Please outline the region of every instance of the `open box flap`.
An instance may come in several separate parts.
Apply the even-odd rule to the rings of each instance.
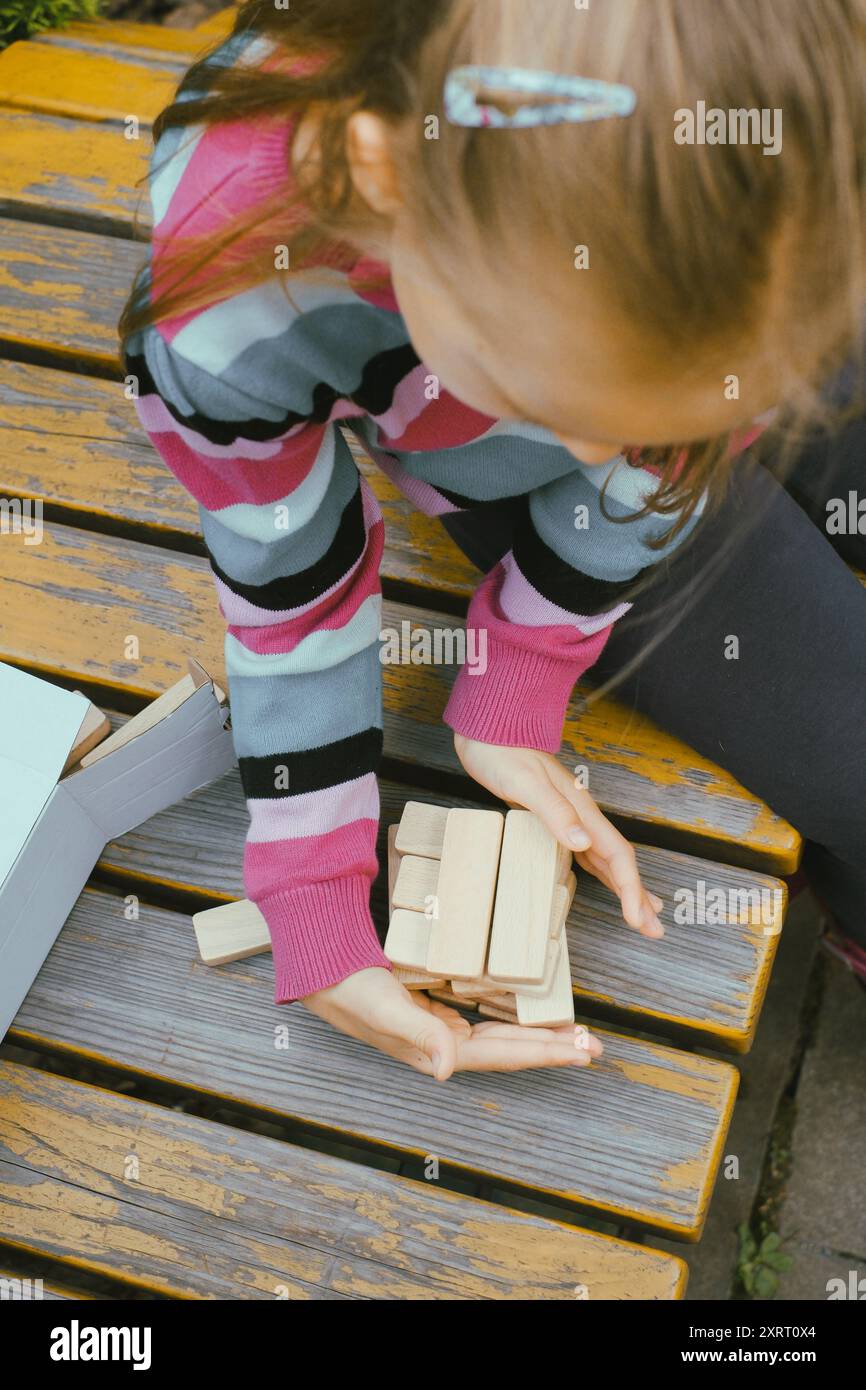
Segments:
[[[103,831],[106,841],[118,837],[167,806],[214,780],[235,765],[236,759],[231,731],[224,727],[226,715],[220,707],[210,682],[200,687],[167,716],[129,742],[117,748],[92,765],[73,772],[64,779],[63,787]]]
[[[0,886],[5,881],[54,789],[90,704],[86,698],[23,672],[5,663],[0,663],[0,843]]]

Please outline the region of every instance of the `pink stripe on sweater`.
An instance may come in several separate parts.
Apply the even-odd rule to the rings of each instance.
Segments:
[[[500,560],[478,586],[469,605],[466,626],[486,631],[499,642],[517,647],[524,651],[535,652],[552,660],[583,661],[584,652],[594,649],[597,634],[587,637],[571,623],[539,626],[516,626],[505,617],[500,604],[499,596],[505,573],[503,564]],[[594,656],[587,660],[584,669],[595,660]]]
[[[379,812],[377,806],[374,817],[354,819],[319,836],[288,838],[282,841],[258,842],[247,840],[244,857],[244,883],[248,895],[252,901],[279,888],[297,887],[305,882],[327,878],[334,874],[363,873],[373,879],[378,870],[375,848]]]
[[[307,636],[316,631],[341,629],[354,616],[363,601],[373,594],[381,591],[379,570],[384,544],[384,525],[378,522],[370,530],[363,555],[359,563],[331,592],[331,597],[319,600],[298,619],[279,621],[276,614],[254,609],[254,613],[263,615],[259,622],[251,626],[236,623],[231,616],[235,609],[254,607],[220,585],[220,607],[232,633],[249,651],[262,655],[288,654]]]
[[[249,838],[254,843],[294,842],[302,839],[327,837],[333,831],[352,822],[365,819],[377,820],[379,812],[379,793],[375,774],[371,772],[358,777],[321,790],[271,799],[249,798],[248,804],[251,820]],[[280,855],[285,859],[287,850],[284,845]]]
[[[365,442],[364,446],[372,459],[381,470],[408,499],[425,515],[433,517],[461,510],[456,504],[445,498],[430,484],[409,474],[391,455]]]
[[[540,627],[572,624],[581,633],[590,636],[609,626],[631,609],[632,604],[622,603],[609,612],[595,615],[581,615],[557,606],[539,593],[523,574],[516,562],[513,552],[509,551],[501,560],[504,575],[499,594],[499,607],[507,621],[531,627]]]
[[[173,420],[166,422],[166,432],[158,432],[154,440],[163,458],[175,476],[207,510],[216,512],[241,502],[261,506],[284,500],[304,481],[315,463],[322,443],[323,427],[310,426],[276,441],[277,451],[265,460],[242,457],[243,450],[231,457],[212,458],[192,447],[183,436],[198,439],[194,432],[181,430]]]

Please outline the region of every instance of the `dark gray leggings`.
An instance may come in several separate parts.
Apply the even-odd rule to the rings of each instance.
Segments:
[[[618,623],[590,677],[594,682],[610,679],[646,647],[651,637],[674,621],[673,629],[614,692],[733,775],[798,829],[806,842],[803,871],[840,930],[866,947],[866,592],[847,566],[866,568],[866,514],[862,534],[827,535],[827,501],[832,498],[866,500],[866,422],[856,422],[825,442],[804,449],[783,487],[768,469],[743,460],[727,500],[697,526],[694,536],[668,563],[660,564],[631,612]],[[510,547],[515,502],[505,502],[442,517],[444,528],[478,568],[486,572]],[[707,561],[731,535],[739,536],[722,567],[690,609],[685,601]],[[739,638],[739,660],[725,659],[725,643],[731,634]]]

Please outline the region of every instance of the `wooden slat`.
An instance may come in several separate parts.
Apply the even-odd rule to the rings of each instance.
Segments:
[[[122,123],[134,116],[145,129],[171,100],[186,65],[175,59],[120,51],[112,52],[89,51],[59,44],[49,44],[27,40],[16,42],[0,53],[0,104],[13,107],[90,121]]]
[[[149,135],[139,140],[122,139],[115,127],[8,108],[0,110],[4,150],[0,168],[0,215],[43,212],[46,222],[57,222],[62,218],[101,222],[115,235],[133,236],[137,211],[138,233],[147,235],[152,221],[149,197],[140,181],[147,173],[152,144]]]
[[[664,900],[665,938],[649,942],[624,926],[614,896],[582,871],[566,923],[576,1005],[645,1031],[673,1035],[744,1053],[752,1043],[777,945],[785,897],[784,886],[778,880],[699,859],[639,845],[636,849],[643,881]],[[99,868],[115,877],[124,892],[147,894],[149,888],[189,890],[217,904],[245,897],[242,864],[247,815],[238,771],[234,770],[215,783],[106,847]],[[701,883],[728,896],[745,888],[781,895],[779,917],[766,932],[762,923],[679,924],[674,920],[675,894],[681,888],[697,893]],[[443,796],[401,785],[383,777],[379,781],[382,813],[379,840],[379,862],[385,865],[387,824],[397,822],[408,798],[438,803]],[[383,873],[373,887],[373,913],[383,934],[389,918]],[[472,799],[448,796],[449,804],[474,807]]]
[[[26,1299],[37,1301],[91,1300],[93,1295],[68,1288],[53,1281],[43,1280],[42,1284],[41,1293],[38,1298],[32,1288],[30,1293],[26,1294]],[[0,1267],[0,1283],[7,1281],[26,1281],[30,1276],[24,1276]],[[9,1297],[14,1301],[11,1295],[7,1296],[0,1294],[0,1302],[5,1302]],[[21,1287],[17,1283],[9,1287]]]
[[[599,1030],[606,1052],[589,1067],[510,1073],[461,1073],[443,1085],[339,1033],[299,1005],[289,1009],[273,1004],[273,965],[263,956],[212,969],[199,962],[189,918],[141,905],[137,920],[126,920],[124,898],[87,889],[80,898],[14,1022],[9,1036],[28,1045],[50,1046],[294,1118],[301,1123],[416,1156],[435,1155],[442,1163],[526,1190],[539,1190],[588,1210],[688,1239],[699,1238],[731,1114],[738,1074],[726,1063]],[[278,1042],[282,1027],[288,1028],[287,1047]]]
[[[126,54],[143,59],[177,63],[185,68],[222,37],[222,29],[229,33],[231,25],[224,19],[220,18],[220,27],[183,29],[127,21],[83,20],[70,23],[61,28],[45,31],[33,37],[33,42],[84,52],[108,50],[110,54]]]
[[[678,1258],[523,1214],[335,1158],[29,1068],[0,1062],[0,1229],[9,1244],[160,1294],[203,1299],[573,1299],[576,1285],[585,1284],[591,1299],[670,1299],[681,1295],[686,1270]]]
[[[203,558],[173,554],[151,546],[47,524],[42,544],[8,543],[0,548],[0,579],[10,579],[0,640],[0,658],[152,698],[184,675],[186,654],[194,655],[223,686],[224,627],[217,607],[210,568]],[[656,839],[717,857],[788,871],[791,857],[788,827],[722,772],[696,758],[684,746],[610,701],[585,713],[573,702],[564,726],[561,758],[565,765],[588,764],[590,787],[598,802],[646,841]],[[383,667],[386,753],[411,766],[463,775],[449,729],[440,720],[457,668],[447,665]],[[459,620],[405,605],[385,603],[382,623],[399,628],[403,621],[426,627],[460,627]],[[133,662],[125,656],[127,635],[137,635],[142,659]]]
[[[8,342],[51,352],[66,366],[118,367],[117,319],[135,275],[147,255],[142,243],[5,218],[0,219],[0,336]]]

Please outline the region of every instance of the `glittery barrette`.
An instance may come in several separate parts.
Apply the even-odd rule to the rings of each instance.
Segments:
[[[631,115],[638,99],[630,87],[586,78],[512,67],[490,67],[473,65],[454,68],[445,80],[444,103],[447,119],[453,124],[469,127],[502,128],[517,128],[569,122],[576,123]],[[484,89],[505,94],[516,94],[545,99],[520,105],[511,115],[478,98]]]

